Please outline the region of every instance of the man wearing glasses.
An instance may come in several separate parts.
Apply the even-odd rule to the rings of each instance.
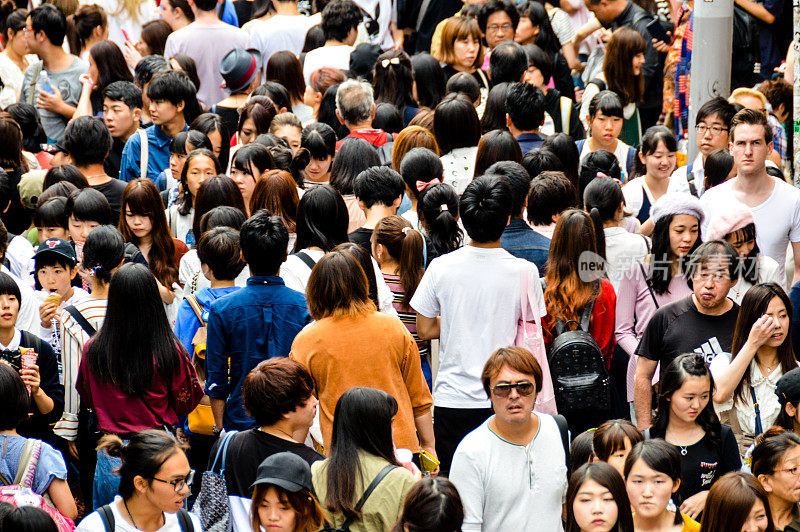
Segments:
[[[695,127],[696,133],[696,141],[699,152],[694,161],[676,169],[672,176],[680,181],[686,179],[691,193],[698,197],[703,194],[705,177],[704,168],[706,157],[712,152],[720,149],[727,150],[729,141],[729,130],[731,121],[735,113],[735,109],[733,105],[721,97],[714,97],[702,105],[697,114]]]
[[[534,403],[542,385],[542,370],[532,354],[522,347],[499,348],[489,358],[484,367],[481,378],[484,389],[491,402],[494,414],[462,440],[454,455],[449,477],[459,491],[464,508],[463,530],[533,530],[562,531],[561,508],[567,485],[567,472],[565,446],[559,426],[554,417],[533,411]]]

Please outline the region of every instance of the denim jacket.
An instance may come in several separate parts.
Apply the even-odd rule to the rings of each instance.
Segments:
[[[550,243],[549,239],[533,230],[525,221],[519,218],[512,218],[502,234],[501,239],[501,247],[516,257],[521,258],[533,263],[536,265],[540,276],[544,276],[546,263],[549,251]]]
[[[224,429],[246,430],[255,426],[254,421],[245,413],[241,397],[242,385],[245,377],[259,362],[273,357],[288,356],[295,336],[311,320],[304,295],[287,287],[279,276],[251,276],[247,282],[247,286],[215,301],[211,306],[208,319],[206,365],[207,378],[206,391],[208,397],[227,400],[224,417]]]

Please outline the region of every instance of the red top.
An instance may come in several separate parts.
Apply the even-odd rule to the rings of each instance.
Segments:
[[[377,148],[384,145],[388,140],[388,136],[386,132],[380,129],[362,129],[351,132],[346,138],[353,137],[365,140]],[[336,151],[338,151],[345,139],[341,139],[336,144]]]
[[[110,383],[100,382],[88,366],[86,354],[90,341],[84,349],[76,381],[76,387],[83,401],[96,412],[99,429],[105,432],[117,434],[126,434],[178,423],[178,417],[188,415],[199,403],[203,395],[203,391],[199,384],[195,370],[183,349],[179,347],[181,352],[179,363],[171,382],[166,382],[154,373],[153,382],[147,391],[140,396],[128,395]]]
[[[608,279],[603,279],[600,293],[594,305],[590,319],[589,332],[598,343],[604,358],[608,370],[613,354],[615,343],[614,339],[616,296],[613,286]],[[542,323],[546,348],[549,350],[552,339],[553,319],[548,315],[543,318]]]

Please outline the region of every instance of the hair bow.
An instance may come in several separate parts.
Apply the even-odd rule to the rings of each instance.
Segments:
[[[391,64],[395,65],[399,65],[400,61],[399,57],[394,57],[396,58],[389,59],[385,59],[381,61],[381,65],[383,68],[387,68]]]
[[[418,192],[421,192],[430,185],[436,185],[441,184],[441,181],[437,178],[435,178],[428,182],[416,180],[416,188]]]
[[[608,178],[610,177],[606,174],[602,172],[598,171],[596,174],[596,177],[601,178]]]

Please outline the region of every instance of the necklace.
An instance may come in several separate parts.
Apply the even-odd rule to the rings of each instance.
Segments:
[[[687,450],[687,446],[679,446],[680,450],[680,454],[683,456],[686,456],[688,452]]]
[[[141,530],[136,523],[127,505],[127,503],[123,498],[123,503],[129,517],[135,529],[140,530]],[[162,526],[165,525],[165,517],[163,512],[162,510],[161,515],[163,523]]]

